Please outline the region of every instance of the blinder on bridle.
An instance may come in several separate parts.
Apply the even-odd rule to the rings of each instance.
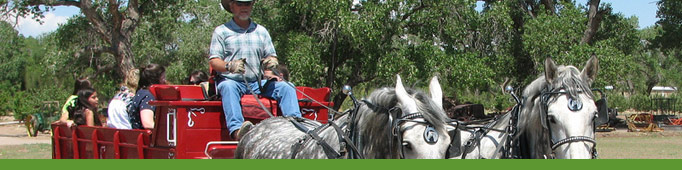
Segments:
[[[601,90],[597,89],[592,89],[592,91],[596,91],[600,93],[601,98],[595,102],[597,109],[597,113],[595,113],[595,117],[593,119],[593,132],[596,131],[596,127],[604,124],[609,121],[608,110],[608,104],[606,96]],[[541,98],[543,109],[541,117],[541,121],[544,128],[551,132],[548,121],[548,109],[551,98],[555,95],[565,95],[569,93],[562,89],[557,89],[559,90],[546,92],[541,93]],[[554,150],[560,146],[564,144],[575,142],[583,141],[593,143],[592,152],[592,157],[596,158],[597,154],[596,147],[596,142],[593,137],[581,136],[572,136],[567,138],[557,141],[556,142],[550,138],[549,140],[551,143],[551,149]],[[573,111],[577,111],[582,110],[583,106],[582,102],[578,99],[574,99],[573,97],[568,97],[568,102],[567,106],[569,110]],[[581,90],[579,93],[583,93]]]
[[[593,89],[593,91],[597,91],[600,93],[601,99],[597,100],[595,103],[597,107],[598,111],[596,118],[595,116],[594,125],[595,127],[598,126],[608,123],[609,121],[608,104],[606,94],[604,94],[601,90],[597,89]]]
[[[597,106],[597,112],[593,121],[593,125],[596,127],[604,124],[609,121],[608,110],[608,104],[606,95],[601,90],[597,89],[592,89],[592,91],[598,91],[601,97],[599,100],[595,101],[595,105]],[[554,95],[563,95],[569,93],[564,91],[560,89],[557,91],[545,92],[541,93],[541,98],[543,106],[544,111],[541,117],[541,122],[543,123],[543,127],[547,129],[547,112],[550,100]],[[577,111],[582,110],[583,106],[582,101],[575,99],[572,97],[568,97],[568,102],[567,107],[572,111]]]
[[[463,154],[463,150],[461,142],[461,133],[458,133],[459,127],[460,126],[459,122],[453,120],[448,124],[455,127],[454,129],[450,130],[448,130],[448,134],[450,137],[451,141],[446,152],[446,159],[459,156]],[[453,125],[451,123],[455,123],[457,124]]]

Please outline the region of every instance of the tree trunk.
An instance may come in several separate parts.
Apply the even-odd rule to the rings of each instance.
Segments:
[[[534,63],[528,52],[524,50],[523,46],[524,42],[523,36],[524,32],[525,18],[524,20],[525,15],[531,15],[531,17],[535,18],[532,12],[528,12],[526,4],[522,1],[519,1],[518,6],[513,5],[509,8],[513,10],[510,12],[511,18],[513,22],[514,31],[511,41],[512,54],[516,60],[514,68],[512,75],[517,75],[516,77],[517,83],[524,83],[524,80],[536,75],[534,68]]]
[[[338,46],[337,41],[338,43],[338,33],[337,29],[334,30],[334,35],[332,43],[331,52],[332,50],[331,60],[329,60],[327,72],[326,87],[333,88],[331,89],[335,88],[333,87],[335,76],[336,64],[337,62],[336,61],[338,57],[337,46]]]
[[[587,27],[581,40],[581,44],[591,44],[594,36],[598,30],[600,26],[601,20],[603,19],[603,15],[611,11],[609,10],[611,9],[599,10],[599,8],[600,0],[589,0],[588,4],[589,6]]]
[[[653,73],[653,75],[649,77],[646,83],[647,87],[646,91],[647,93],[647,95],[651,95],[651,94],[653,87],[657,85],[660,81],[660,75],[657,73]]]
[[[345,85],[349,85],[352,89],[353,88],[360,83],[369,81],[371,79],[368,79],[362,78],[360,71],[358,71],[362,69],[353,69],[357,71],[353,71],[352,76],[348,77],[348,78]],[[338,110],[343,103],[347,96],[347,95],[339,91],[334,97],[334,101],[333,99],[334,105],[334,109],[337,110]],[[358,67],[363,67],[361,66],[355,66]]]
[[[339,91],[336,95],[335,93],[333,100],[332,100],[334,103],[333,109],[335,110],[339,110],[344,101],[347,96],[347,95]]]
[[[555,15],[556,13],[555,1],[553,0],[542,0],[542,2],[541,2],[550,13],[550,14]]]
[[[126,40],[119,40],[115,46],[115,55],[114,55],[117,62],[117,72],[120,76],[124,78],[121,82],[126,82],[130,79],[135,79],[134,77],[138,76],[136,70],[134,63],[134,57],[129,40],[125,39]]]

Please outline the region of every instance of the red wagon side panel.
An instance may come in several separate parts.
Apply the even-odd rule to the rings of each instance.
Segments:
[[[83,126],[71,127],[61,124],[52,124],[53,134],[53,158],[56,159],[147,159],[152,158],[156,159],[163,158],[169,158],[169,155],[173,155],[173,148],[154,148],[150,146],[150,141],[151,130],[132,130],[116,129],[104,127]]]

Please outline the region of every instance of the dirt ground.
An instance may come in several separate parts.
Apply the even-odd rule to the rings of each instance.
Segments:
[[[20,123],[18,124],[14,124],[0,125],[0,146],[11,145],[35,144],[51,144],[51,139],[49,133],[38,133],[38,137],[29,137],[26,130],[25,126]],[[0,118],[0,123],[14,122],[13,118],[5,116]]]
[[[12,125],[4,125],[0,126],[0,146],[7,145],[12,145],[35,144],[50,144],[51,142],[50,133],[39,133],[37,137],[29,137],[23,124],[14,124]]]
[[[608,138],[629,137],[657,137],[682,136],[682,131],[673,131],[653,132],[628,132],[627,129],[621,128],[620,128],[615,131],[609,132],[597,132],[596,134],[596,138]]]

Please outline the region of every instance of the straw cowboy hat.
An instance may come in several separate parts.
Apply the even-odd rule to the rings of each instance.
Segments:
[[[233,13],[230,10],[230,4],[232,1],[241,2],[253,2],[256,0],[221,0],[222,7],[227,11],[230,13]]]

